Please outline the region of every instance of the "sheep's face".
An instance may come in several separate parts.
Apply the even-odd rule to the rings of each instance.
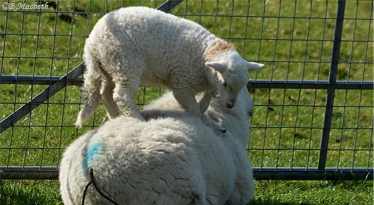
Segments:
[[[260,64],[248,62],[243,59],[238,55],[233,55],[229,57],[227,61],[213,62],[207,62],[206,65],[212,68],[218,72],[219,79],[217,87],[218,91],[222,98],[224,105],[228,108],[234,108],[239,93],[243,87],[247,85],[249,77],[248,71],[258,70],[259,68],[263,67],[263,64]]]

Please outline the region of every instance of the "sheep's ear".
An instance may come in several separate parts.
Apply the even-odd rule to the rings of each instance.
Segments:
[[[261,64],[252,62],[248,62],[248,66],[246,67],[248,67],[248,71],[254,71],[259,69],[265,66],[263,65],[265,64]]]
[[[223,73],[224,72],[226,68],[224,64],[217,62],[206,62],[205,65],[211,68],[212,68],[220,73]]]

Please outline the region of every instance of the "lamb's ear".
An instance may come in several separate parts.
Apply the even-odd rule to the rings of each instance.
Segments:
[[[248,71],[254,71],[259,69],[265,66],[263,65],[265,64],[261,64],[252,62],[248,62]]]
[[[221,63],[217,62],[206,62],[205,65],[211,68],[212,68],[220,73],[223,73],[226,69],[225,65]]]

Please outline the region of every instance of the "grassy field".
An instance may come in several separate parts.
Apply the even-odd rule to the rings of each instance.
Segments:
[[[372,195],[372,183],[361,181],[258,181],[255,183],[256,187],[255,196],[250,204],[259,205],[324,205],[328,204],[335,205],[371,205],[373,200]],[[1,194],[0,203],[6,205],[34,205],[38,204],[53,205],[63,204],[59,196],[58,181],[49,181],[4,181],[4,185],[0,187]]]
[[[198,1],[189,0],[182,3],[171,12],[177,15],[198,22],[216,35],[229,41],[246,60],[263,62],[267,66],[256,73],[251,73],[251,79],[284,80],[328,80],[333,42],[337,1],[297,1],[255,0],[221,1],[217,2],[212,0]],[[65,16],[58,16],[55,9],[51,7],[41,13],[29,12],[0,12],[0,66],[2,75],[31,75],[62,76],[81,62],[84,42],[95,23],[104,13],[121,7],[140,4],[151,7],[159,6],[163,1],[108,1],[104,4],[99,0],[77,2],[70,0],[59,2],[58,13],[72,16],[73,22]],[[255,102],[255,114],[252,122],[253,130],[249,153],[252,163],[257,167],[317,167],[319,150],[325,110],[326,90],[300,89],[249,89]],[[0,135],[0,166],[58,166],[64,148],[84,132],[100,124],[105,114],[102,107],[83,129],[77,130],[73,125],[80,106],[80,93],[78,87],[70,86],[65,88],[18,122],[14,128],[9,129]],[[337,90],[335,94],[333,121],[330,137],[327,167],[373,167],[372,117],[373,113],[373,90]],[[372,181],[257,181],[254,204],[371,204],[373,200],[373,190]],[[364,0],[357,1],[349,0],[346,6],[337,79],[347,81],[373,81],[373,37],[372,2]],[[0,204],[62,204],[59,194],[58,181],[17,181],[3,180],[0,189]],[[43,85],[16,85],[0,85],[0,119],[6,117],[47,87]],[[147,103],[163,92],[157,88],[149,88],[138,91],[137,99],[140,106]],[[71,13],[74,7],[91,12],[89,16]],[[25,1],[31,5],[35,1]]]

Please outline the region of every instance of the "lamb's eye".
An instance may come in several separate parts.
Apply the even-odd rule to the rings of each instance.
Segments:
[[[223,85],[225,87],[229,86],[228,85],[227,82],[224,82]]]

